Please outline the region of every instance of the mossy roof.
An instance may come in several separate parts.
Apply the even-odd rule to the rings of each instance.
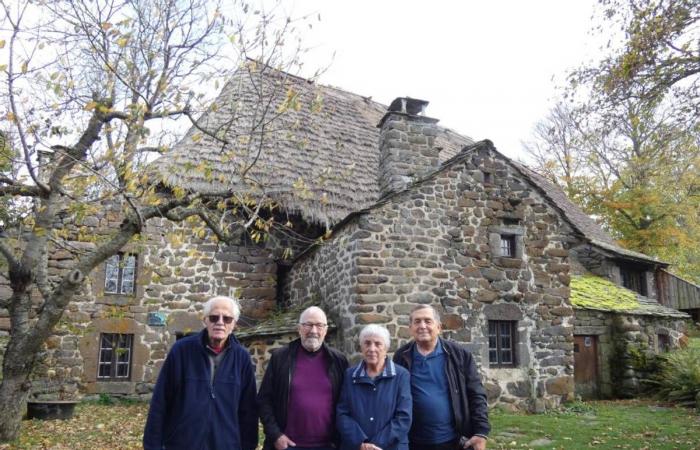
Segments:
[[[609,280],[595,275],[576,275],[571,278],[570,289],[570,302],[577,309],[589,309],[632,314],[686,318],[688,315],[677,310],[662,305],[654,300],[639,295],[633,291],[615,284]]]

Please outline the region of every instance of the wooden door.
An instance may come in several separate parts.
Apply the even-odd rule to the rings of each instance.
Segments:
[[[580,396],[585,399],[597,398],[598,394],[598,363],[597,336],[591,335],[574,335],[574,369],[575,391]]]

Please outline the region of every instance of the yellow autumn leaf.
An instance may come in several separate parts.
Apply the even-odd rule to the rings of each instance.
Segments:
[[[6,43],[7,42],[3,39],[4,40],[0,40],[0,49],[4,48]]]
[[[108,22],[105,22],[101,23],[101,28],[106,31],[106,30],[110,30],[108,29],[112,28],[112,24]]]
[[[85,105],[83,109],[86,111],[90,111],[94,110],[97,106],[97,102],[93,101],[90,101]]]
[[[6,117],[7,120],[11,122],[14,122],[16,117],[15,118],[15,114],[11,112],[7,112]]]
[[[1,64],[0,67],[0,71],[5,71],[7,69],[7,65],[5,64]]]
[[[119,39],[118,38],[117,43],[120,48],[124,48],[128,44],[129,38],[127,37],[123,37]]]
[[[28,63],[29,62],[25,61],[21,64],[21,72],[23,73],[27,73],[28,69]]]

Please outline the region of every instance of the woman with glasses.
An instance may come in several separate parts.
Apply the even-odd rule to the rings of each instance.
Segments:
[[[363,328],[359,334],[360,347],[363,359],[358,365],[347,370],[337,409],[337,426],[340,434],[342,450],[408,450],[408,435],[412,418],[412,403],[409,374],[407,370],[395,364],[386,356],[390,345],[390,336],[388,330],[384,327],[372,324]]]
[[[205,328],[200,333],[178,340],[171,349],[161,370],[154,390],[143,438],[144,449],[219,449],[254,450],[257,445],[258,435],[257,431],[256,392],[254,370],[249,353],[241,346],[232,333],[240,314],[240,308],[236,299],[220,296],[211,299],[205,303],[203,312]]]

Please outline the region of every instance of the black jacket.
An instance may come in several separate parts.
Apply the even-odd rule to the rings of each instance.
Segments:
[[[265,438],[262,450],[269,450],[274,449],[274,443],[283,433],[287,423],[289,389],[296,363],[295,359],[301,343],[300,339],[296,339],[285,346],[273,351],[264,375],[257,398],[260,418],[263,426]],[[337,403],[342,385],[344,373],[348,366],[347,358],[338,351],[328,346],[324,343],[322,348],[329,357],[329,376],[333,392],[333,402],[334,408]]]
[[[446,368],[448,383],[450,390],[451,404],[455,419],[455,428],[460,435],[469,438],[476,434],[487,436],[490,430],[488,418],[488,407],[486,394],[471,353],[466,349],[456,343],[440,339],[446,355]],[[394,362],[411,371],[412,353],[416,343],[412,341],[397,350],[393,358]]]

